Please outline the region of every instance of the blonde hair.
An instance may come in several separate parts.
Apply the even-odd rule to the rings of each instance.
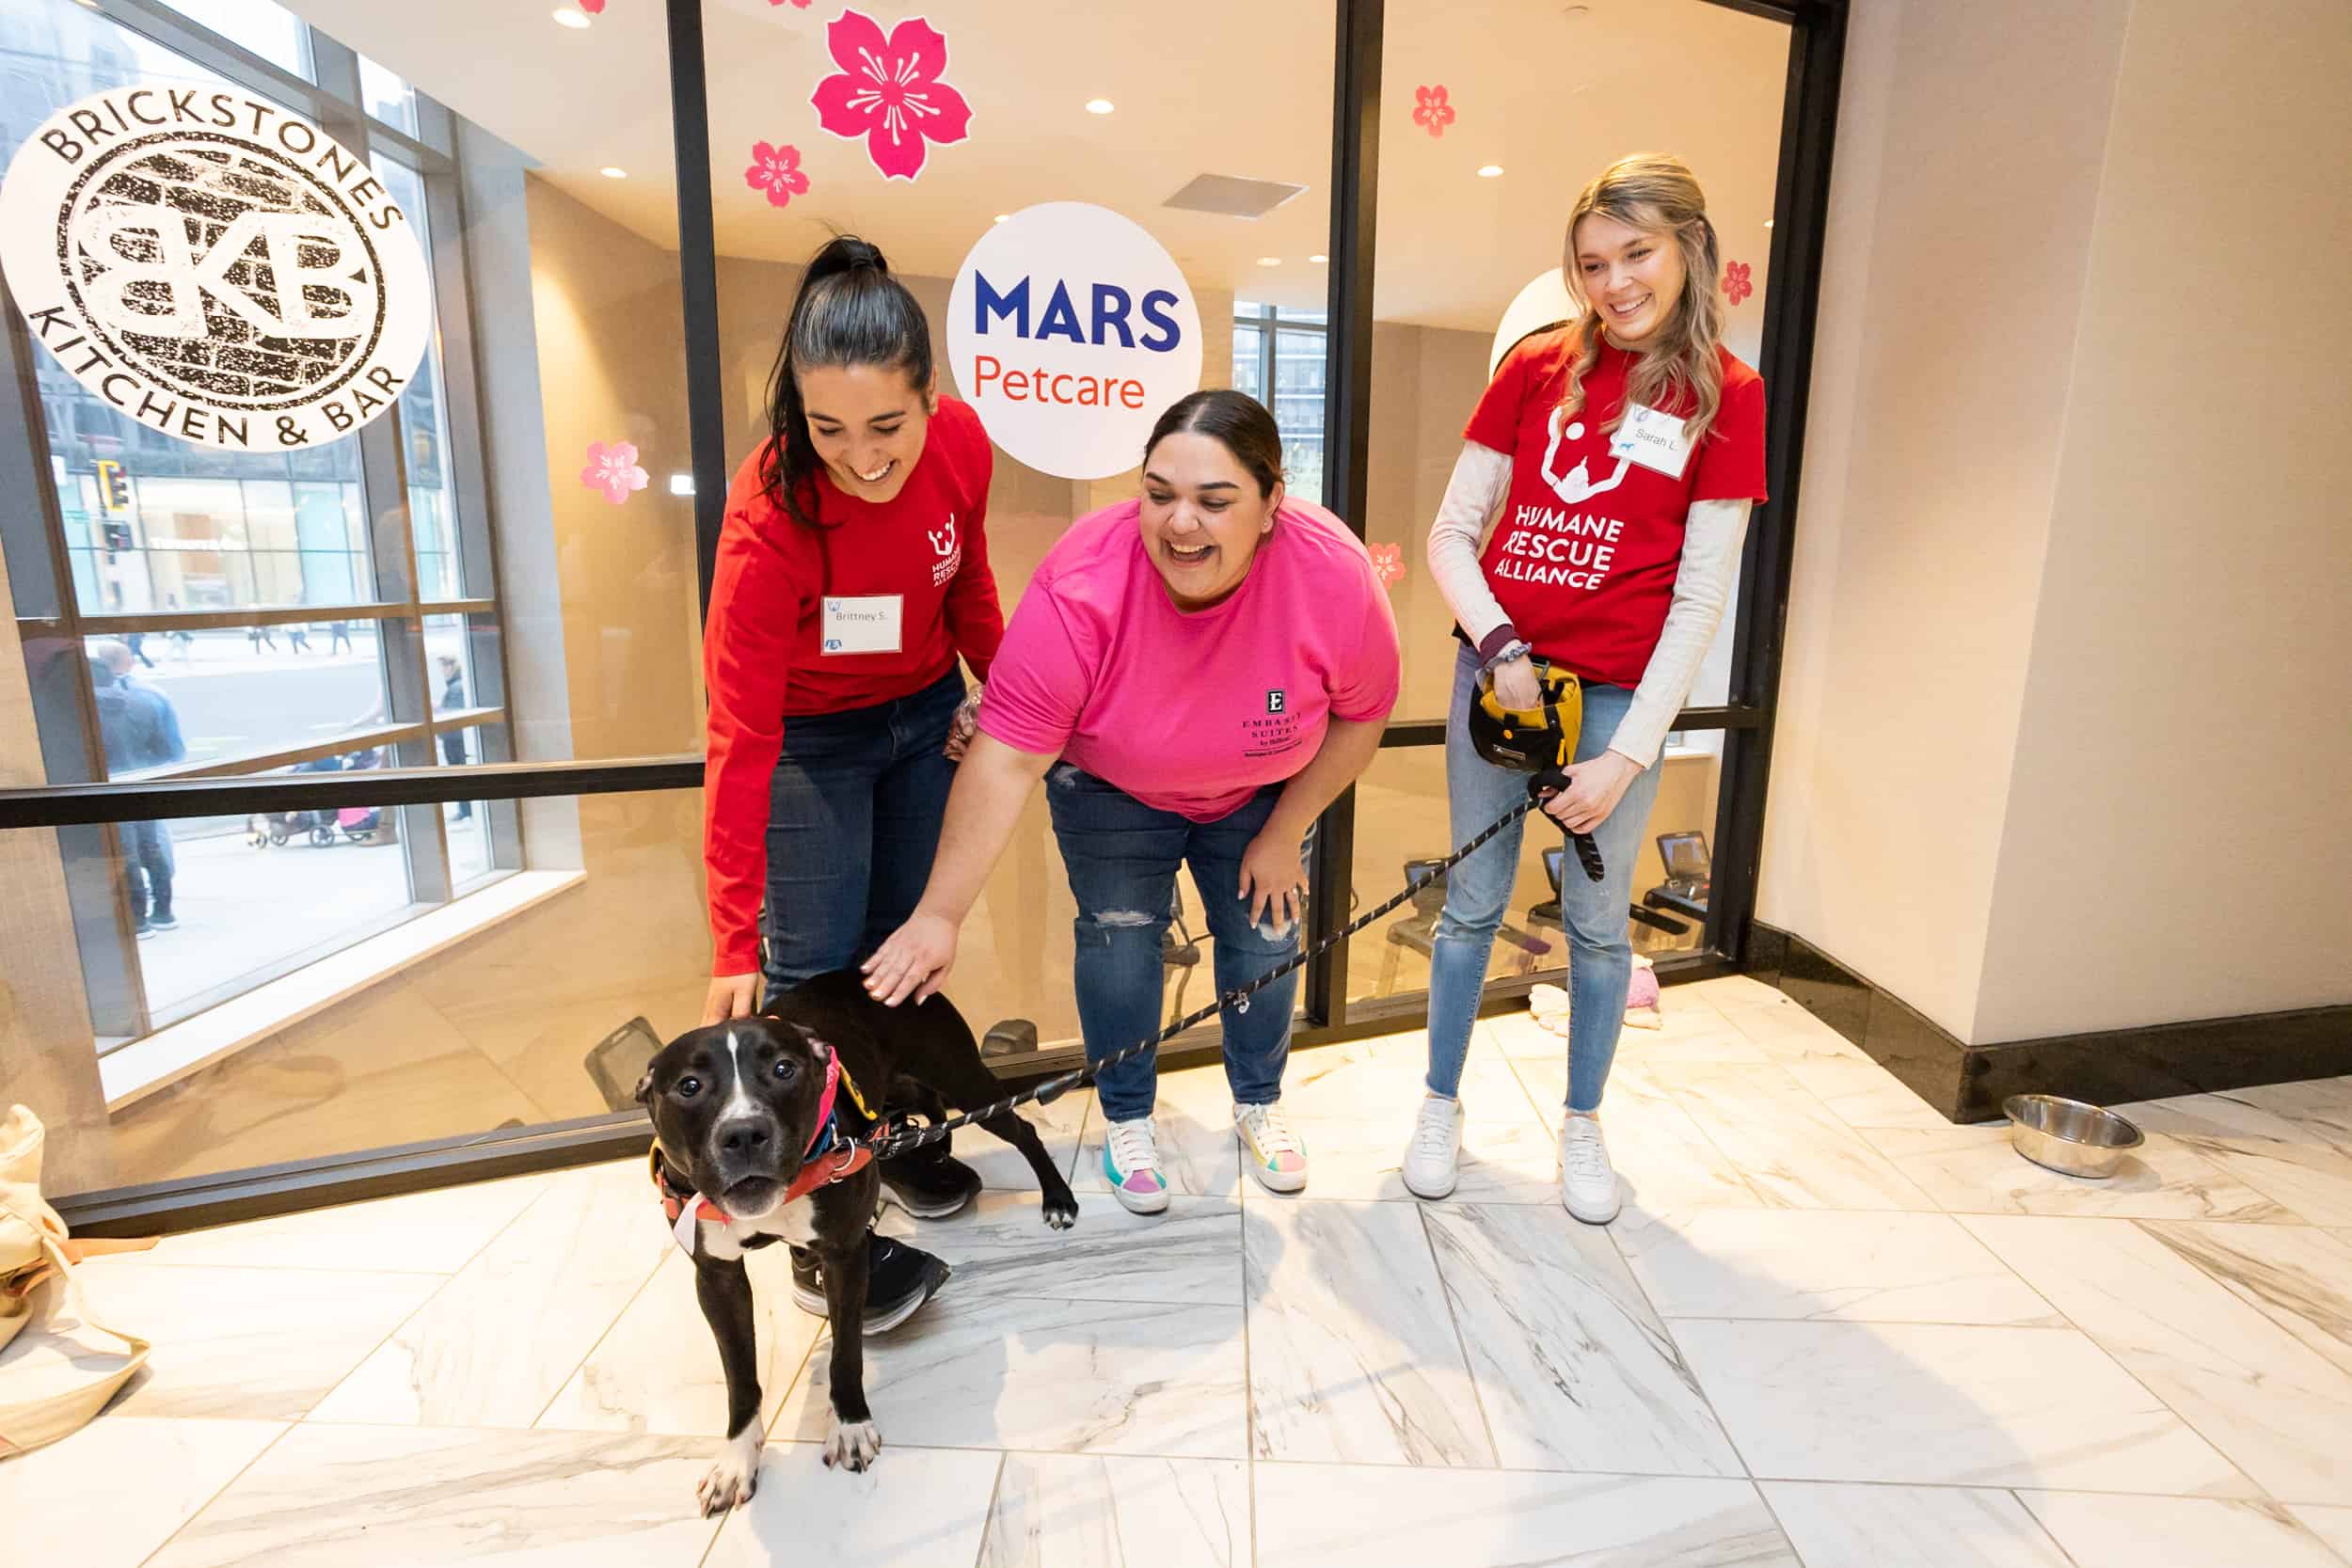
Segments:
[[[1708,433],[1720,408],[1722,387],[1720,350],[1724,318],[1719,242],[1706,213],[1704,194],[1692,171],[1679,158],[1662,154],[1638,154],[1613,164],[1582,191],[1569,214],[1564,245],[1564,271],[1568,291],[1584,310],[1576,326],[1580,351],[1568,372],[1564,412],[1572,417],[1583,407],[1582,380],[1598,364],[1604,323],[1597,307],[1585,295],[1575,257],[1577,226],[1587,214],[1597,214],[1646,233],[1670,237],[1677,246],[1687,274],[1681,296],[1650,342],[1643,347],[1629,378],[1625,402],[1657,407],[1686,389],[1695,404],[1683,428],[1693,443]],[[1620,407],[1603,428],[1614,432],[1626,415]]]

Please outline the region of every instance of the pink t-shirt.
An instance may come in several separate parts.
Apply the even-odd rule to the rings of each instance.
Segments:
[[[987,681],[977,725],[992,737],[1025,752],[1057,756],[1154,807],[1206,823],[1229,815],[1260,789],[1303,771],[1322,745],[1330,720],[1370,721],[1385,719],[1400,693],[1399,643],[1391,607],[1365,548],[1334,515],[1311,503],[1286,499],[1240,587],[1221,604],[1195,613],[1176,610],[1140,540],[1136,500],[1097,512],[1073,525],[1038,568],[1013,614]]]

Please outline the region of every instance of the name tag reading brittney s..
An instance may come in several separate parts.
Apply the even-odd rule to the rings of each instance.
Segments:
[[[1650,406],[1633,404],[1611,442],[1610,452],[1671,479],[1680,479],[1689,460],[1692,444],[1684,430],[1684,420]]]
[[[822,602],[821,648],[825,655],[892,653],[901,652],[902,594],[850,596],[825,595]]]

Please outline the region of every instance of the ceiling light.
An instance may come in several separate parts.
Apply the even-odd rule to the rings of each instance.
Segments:
[[[1486,165],[1478,168],[1476,172],[1480,178],[1488,179],[1500,177],[1504,171],[1502,166],[1496,165]]]
[[[993,223],[1000,225],[1008,221],[1010,214],[1000,214],[993,216]]]
[[[592,25],[589,16],[567,5],[557,8],[551,13],[556,24],[574,29],[585,29]]]
[[[1114,112],[1115,106],[1112,102],[1105,99],[1098,98],[1088,102],[1085,106],[1089,113],[1099,115],[1108,115]]]
[[[1774,224],[1774,220],[1767,218],[1762,226],[1768,230],[1772,229]]]
[[[690,471],[672,472],[668,480],[668,490],[674,497],[692,497],[695,493],[693,475]]]
[[[1327,264],[1328,257],[1320,253],[1310,257],[1311,263],[1319,265]]]
[[[1263,267],[1275,267],[1281,264],[1281,257],[1260,257],[1257,263]]]
[[[627,179],[627,171],[617,166],[606,166],[598,171],[605,178],[615,180]]]

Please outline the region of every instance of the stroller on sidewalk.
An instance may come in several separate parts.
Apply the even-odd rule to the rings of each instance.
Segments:
[[[283,846],[296,836],[306,835],[314,847],[328,847],[340,841],[367,843],[383,829],[382,808],[348,806],[334,810],[257,813],[248,817],[247,837],[252,847]],[[295,773],[360,770],[382,766],[380,747],[299,764],[290,770]]]

